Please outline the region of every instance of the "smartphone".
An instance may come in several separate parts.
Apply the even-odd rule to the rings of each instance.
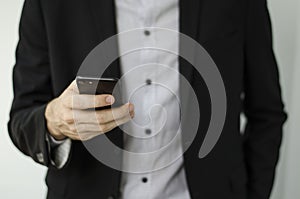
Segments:
[[[109,94],[114,96],[115,100],[115,102],[113,106],[120,106],[122,103],[121,94],[120,83],[118,83],[119,79],[117,78],[100,78],[90,77],[76,76],[76,81],[79,91],[80,94],[94,95],[105,94]],[[107,106],[109,107],[105,107],[105,108],[109,108],[112,106]]]

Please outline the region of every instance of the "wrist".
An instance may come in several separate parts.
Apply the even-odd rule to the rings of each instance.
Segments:
[[[59,132],[58,132],[51,130],[52,129],[48,127],[48,129],[50,136],[51,136],[57,141],[61,141],[66,139],[66,136]]]
[[[66,139],[66,136],[62,134],[59,130],[60,129],[55,128],[53,125],[53,123],[57,123],[55,121],[53,122],[52,118],[55,118],[53,114],[52,108],[51,108],[53,101],[52,101],[46,106],[45,113],[46,125],[49,133],[54,139],[59,141],[62,140]]]

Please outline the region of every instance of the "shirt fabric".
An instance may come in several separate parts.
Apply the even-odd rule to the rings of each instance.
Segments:
[[[158,150],[172,142],[173,143],[168,149],[163,151],[155,156],[145,155],[139,159],[124,156],[123,167],[133,171],[148,170],[151,172],[141,173],[133,173],[123,172],[122,176],[121,191],[123,199],[156,199],[163,198],[186,199],[190,198],[187,186],[183,164],[181,141],[180,136],[176,136],[180,130],[178,125],[180,122],[180,108],[178,100],[179,92],[179,75],[178,71],[179,65],[178,56],[170,53],[164,52],[160,50],[146,49],[142,49],[125,55],[121,57],[122,86],[125,93],[122,95],[135,106],[135,116],[133,121],[124,125],[124,149],[131,152],[140,153],[145,153]],[[127,0],[116,0],[117,27],[119,33],[125,32],[134,29],[142,29],[142,31],[137,30],[134,39],[128,39],[126,34],[119,34],[119,49],[121,53],[127,48],[127,44],[141,47],[154,46],[159,43],[159,46],[167,46],[166,49],[171,49],[178,54],[179,46],[179,38],[168,39],[153,27],[170,29],[179,32],[179,4],[178,0],[166,0],[162,1],[152,0],[141,0],[137,1]]]

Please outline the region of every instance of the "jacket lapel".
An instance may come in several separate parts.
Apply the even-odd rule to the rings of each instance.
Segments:
[[[180,32],[183,33],[196,40],[199,33],[199,26],[200,16],[201,12],[200,12],[202,0],[180,0],[179,4],[180,14]]]
[[[199,34],[200,11],[202,0],[180,0],[180,28],[180,32],[186,35],[187,35],[197,41]],[[180,72],[188,81],[192,81],[192,77],[193,67],[188,66],[186,63],[184,63],[183,59],[180,58],[179,70]],[[179,52],[181,52],[182,51],[181,44]]]
[[[180,32],[186,35],[199,42],[200,30],[199,31],[200,25],[199,26],[200,21],[201,11],[200,11],[202,0],[180,0]],[[183,133],[189,130],[189,127],[193,124],[189,124],[193,121],[190,117],[190,111],[198,107],[190,107],[190,99],[186,96],[191,96],[190,89],[186,89],[186,85],[185,87],[181,77],[180,82],[180,86],[179,90],[180,94],[181,112],[182,119],[181,117],[182,143],[184,149],[191,144],[194,138],[190,136],[191,133]],[[193,77],[195,72],[197,72],[193,66],[183,59],[184,58],[179,57],[179,71],[182,76],[193,86]],[[179,40],[180,46],[179,52],[181,53],[188,48],[188,50],[193,52],[193,46],[187,46],[183,44],[182,40]],[[184,153],[184,158],[187,159],[187,153]],[[195,55],[191,55],[193,59],[193,57],[198,56],[194,54]],[[189,177],[187,170],[187,177]]]
[[[91,14],[92,14],[95,26],[96,26],[97,32],[99,36],[99,42],[101,42],[108,38],[108,37],[112,36],[117,33],[116,26],[115,8],[115,4],[113,0],[88,0],[90,5]]]
[[[114,0],[89,0],[90,8],[92,16],[96,29],[98,37],[97,45],[113,35],[117,34],[117,30],[115,10],[115,5]],[[103,77],[116,78],[114,77],[120,78],[120,69],[119,58],[110,65],[102,76]],[[113,143],[117,145],[121,148],[123,148],[123,133],[121,133],[121,129],[117,128],[111,132],[106,135]],[[121,176],[121,172],[116,170],[112,169],[112,178],[114,182],[112,186],[112,192],[117,199],[120,193],[119,194],[119,189]],[[118,45],[116,42],[115,47],[117,51]],[[121,156],[119,161],[121,164],[122,158]]]
[[[116,34],[117,34],[116,16],[115,5],[114,0],[89,0],[90,8],[92,16],[96,29],[98,37],[98,44],[99,44],[108,38]],[[120,78],[120,69],[119,60],[115,60],[105,72],[102,77],[111,77],[116,78],[114,77]],[[118,49],[118,43],[114,44],[116,49]]]

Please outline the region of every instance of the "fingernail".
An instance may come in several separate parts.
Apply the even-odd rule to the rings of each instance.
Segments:
[[[106,103],[111,104],[115,103],[114,102],[114,100],[113,96],[110,96],[106,97]]]
[[[134,116],[134,112],[130,112],[130,117],[133,118]]]
[[[133,112],[134,111],[134,107],[133,104],[129,104],[129,112]]]

